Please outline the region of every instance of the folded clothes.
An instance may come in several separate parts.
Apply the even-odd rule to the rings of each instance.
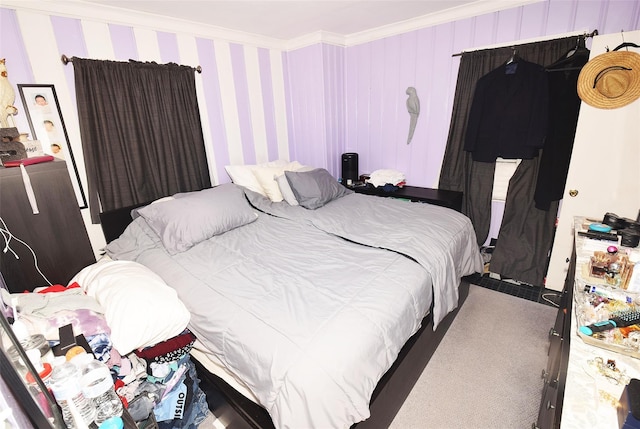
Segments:
[[[394,186],[398,186],[405,183],[405,175],[397,170],[387,169],[379,169],[381,170],[376,170],[371,173],[368,182],[376,187],[383,186],[387,184],[390,184]]]
[[[165,341],[158,343],[153,346],[147,347],[141,350],[136,350],[135,353],[138,357],[142,358],[148,361],[161,362],[161,363],[170,362],[177,360],[184,355],[190,352],[196,339],[195,335],[187,329],[180,334]]]
[[[42,317],[51,317],[64,310],[74,310],[85,309],[93,311],[100,314],[104,314],[104,310],[100,305],[93,297],[87,296],[81,288],[73,287],[60,292],[42,293],[19,293],[9,294],[6,290],[2,289],[2,300],[8,305],[15,304],[20,315],[34,315]]]
[[[75,310],[61,310],[49,316],[43,316],[36,314],[21,314],[21,321],[26,324],[30,332],[35,332],[43,334],[48,341],[55,342],[59,342],[59,327],[72,324],[75,336],[82,334],[88,338],[95,335],[102,334],[110,335],[110,331],[103,314],[97,313],[91,310],[85,309],[79,309]]]

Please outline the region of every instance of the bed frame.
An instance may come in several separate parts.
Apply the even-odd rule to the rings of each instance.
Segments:
[[[388,427],[401,407],[441,341],[468,295],[469,289],[469,281],[462,278],[459,288],[459,300],[458,307],[446,316],[435,331],[433,329],[432,310],[423,320],[421,329],[405,343],[392,367],[383,375],[372,395],[370,406],[371,415],[369,419],[353,425],[351,429],[376,429]],[[221,423],[231,429],[267,429],[274,428],[273,422],[265,409],[247,398],[217,376],[209,372],[196,359],[192,358],[201,381],[200,387],[206,393],[209,408]],[[101,224],[107,243],[119,237],[131,220],[131,210],[147,204],[139,204],[100,214]]]

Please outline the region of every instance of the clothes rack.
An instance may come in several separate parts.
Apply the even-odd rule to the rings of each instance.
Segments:
[[[64,65],[66,65],[70,62],[73,62],[73,57],[69,57],[62,53],[61,60]],[[198,73],[202,73],[202,68],[199,64],[198,66],[194,67],[194,70],[198,72]]]
[[[486,48],[472,50],[466,51],[462,51],[458,53],[452,54],[452,57],[462,56],[463,54],[473,52],[479,51],[487,49],[496,49],[505,48],[509,47],[513,49],[517,48],[517,45],[505,45],[501,46],[497,46]],[[577,34],[574,36],[583,36],[586,38],[594,37],[594,36],[598,35],[598,30],[596,29],[591,32],[591,33]],[[531,41],[533,42],[527,42],[530,43],[535,43],[535,41]],[[571,36],[565,36],[568,37],[573,37]],[[564,38],[562,37],[557,37],[560,38]]]

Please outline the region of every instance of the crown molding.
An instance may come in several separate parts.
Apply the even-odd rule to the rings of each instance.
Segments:
[[[421,16],[407,20],[348,35],[345,38],[346,46],[353,46],[413,31],[459,20],[535,3],[549,0],[478,0],[476,2],[456,7],[443,11],[431,14]]]
[[[285,50],[290,51],[321,43],[335,45],[335,46],[346,47],[345,36],[334,33],[322,31],[318,31],[310,34],[287,41],[285,46]]]
[[[159,31],[173,32],[211,39],[285,51],[294,50],[321,43],[344,47],[348,47],[445,23],[548,0],[481,0],[433,14],[426,15],[352,34],[344,35],[323,31],[314,32],[304,36],[288,40],[272,38],[235,30],[142,12],[132,11],[123,12],[121,8],[85,2],[81,0],[1,0],[0,7],[12,9],[98,22],[123,25]]]

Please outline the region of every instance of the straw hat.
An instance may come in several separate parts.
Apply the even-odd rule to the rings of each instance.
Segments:
[[[589,61],[582,69],[579,75],[577,86],[578,95],[586,103],[596,108],[611,109],[622,107],[631,103],[640,97],[640,54],[627,51],[612,51],[597,56]]]

